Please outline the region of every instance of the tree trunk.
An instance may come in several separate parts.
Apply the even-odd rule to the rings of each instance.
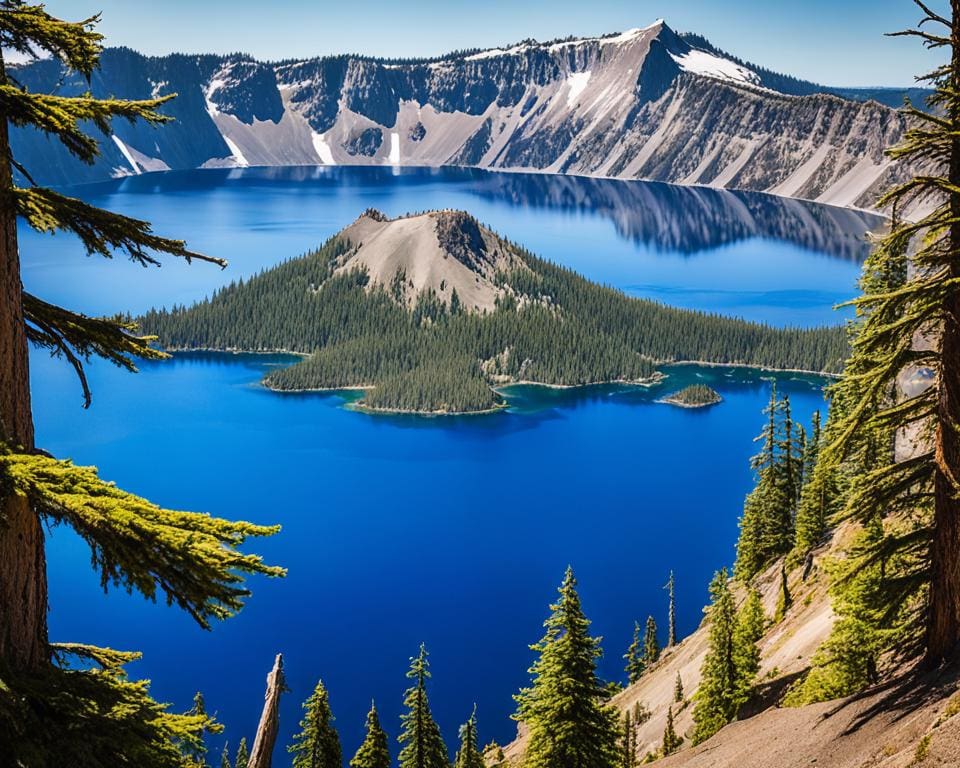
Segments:
[[[927,652],[930,661],[937,662],[949,656],[960,642],[960,369],[960,297],[955,290],[947,301],[941,341],[936,446],[935,506],[931,561],[932,572],[927,633]],[[953,185],[960,185],[960,143],[956,131],[960,130],[960,106],[954,101],[949,114],[953,134],[950,158],[949,179]],[[960,0],[952,0],[952,62],[951,88],[956,89],[960,86]],[[960,279],[960,224],[953,223],[950,232],[950,279]],[[950,196],[951,217],[960,218],[960,195],[953,192]]]
[[[286,689],[282,660],[282,654],[277,654],[273,668],[267,677],[267,685],[265,695],[265,701],[258,727],[248,761],[248,768],[270,768],[275,744],[279,728],[279,697]]]
[[[33,670],[49,660],[47,642],[47,590],[43,531],[38,517],[26,499],[13,495],[0,481],[0,663],[10,670]],[[6,116],[0,113],[0,268],[0,440],[14,450],[33,451],[34,437],[30,399],[28,348],[23,317],[22,292],[15,209],[9,194],[13,184],[9,155],[9,137]],[[0,55],[0,82],[5,82],[3,62]]]

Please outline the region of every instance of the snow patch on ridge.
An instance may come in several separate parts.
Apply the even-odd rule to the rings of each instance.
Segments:
[[[323,164],[335,166],[336,162],[333,156],[332,149],[326,141],[324,136],[314,131],[312,134],[312,143],[314,149]]]
[[[752,71],[729,60],[701,50],[694,49],[683,55],[670,54],[676,63],[685,71],[717,79],[755,85],[760,84],[760,77]]]
[[[230,150],[236,165],[240,167],[245,167],[249,166],[249,163],[236,143],[231,139],[225,135],[222,137]]]
[[[592,73],[589,71],[572,73],[567,78],[568,91],[567,96],[567,103],[568,107],[572,107],[576,105],[578,99],[588,85]]]
[[[110,136],[131,167],[134,173],[138,175],[142,173],[142,170],[137,163],[129,149],[121,139],[115,135]]]
[[[391,132],[391,143],[389,153],[389,163],[396,165],[400,163],[400,137],[398,132]]]
[[[213,116],[220,114],[218,107],[212,101],[212,95],[227,83],[223,79],[214,78],[208,85],[204,92],[204,97],[208,114]]]

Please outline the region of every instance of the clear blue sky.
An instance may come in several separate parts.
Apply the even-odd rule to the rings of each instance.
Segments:
[[[264,60],[349,52],[393,57],[434,55],[461,48],[492,47],[530,37],[545,40],[570,35],[587,36],[644,26],[661,17],[675,30],[701,32],[717,46],[757,64],[829,85],[906,85],[941,58],[923,50],[916,40],[885,38],[883,33],[904,28],[919,19],[919,10],[908,0],[482,0],[476,2],[429,0],[168,0],[146,3],[127,0],[47,0],[48,11],[67,18],[103,11],[102,29],[110,44],[129,46],[146,53],[244,51]],[[946,0],[932,0],[933,9],[946,12]]]

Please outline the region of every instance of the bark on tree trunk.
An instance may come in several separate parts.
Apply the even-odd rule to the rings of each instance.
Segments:
[[[25,499],[15,496],[0,481],[0,663],[12,670],[35,670],[49,660],[47,641],[47,592],[43,529],[35,512]],[[12,448],[30,451],[35,447],[31,408],[27,342],[23,317],[22,291],[15,211],[9,192],[12,188],[12,173],[9,161],[9,137],[6,116],[0,113],[0,440]],[[6,82],[2,60],[0,56],[0,82]]]
[[[277,654],[273,668],[267,677],[267,684],[264,705],[256,734],[248,761],[248,768],[270,768],[275,744],[279,728],[279,697],[286,689],[282,660],[282,654]]]
[[[931,559],[932,572],[927,637],[927,652],[930,660],[936,662],[948,657],[960,643],[960,491],[960,356],[960,296],[954,294],[947,302],[941,340],[936,445],[935,509]],[[951,86],[956,90],[960,85],[960,0],[952,0],[952,67]],[[960,108],[953,106],[949,116],[955,133],[952,140],[949,178],[952,185],[960,185],[960,140],[955,132],[960,128]],[[949,279],[960,278],[960,224],[953,223],[950,233],[951,265]],[[960,195],[950,194],[951,217],[960,217]]]

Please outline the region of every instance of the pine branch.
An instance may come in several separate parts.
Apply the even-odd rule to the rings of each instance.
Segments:
[[[88,94],[75,97],[68,97],[30,92],[10,84],[0,84],[0,113],[15,126],[31,126],[46,134],[56,136],[71,153],[87,164],[92,164],[99,154],[99,143],[85,132],[80,123],[85,120],[93,123],[102,134],[107,135],[112,134],[111,123],[112,118],[121,118],[133,123],[141,119],[153,126],[172,121],[171,117],[158,113],[157,108],[176,96],[171,94],[154,99],[141,100],[97,99]]]
[[[165,238],[153,234],[150,223],[93,207],[78,199],[69,197],[45,188],[15,189],[11,191],[18,213],[35,230],[46,233],[61,231],[71,232],[79,237],[88,255],[98,254],[111,259],[115,251],[126,251],[131,259],[143,265],[159,265],[159,260],[149,252],[164,253],[183,258],[189,262],[193,259],[213,263],[225,268],[226,260],[200,254],[186,249],[184,241]]]
[[[89,79],[94,69],[98,66],[102,48],[103,35],[93,30],[101,18],[98,14],[78,22],[65,22],[46,13],[43,5],[27,5],[7,0],[0,11],[0,38],[4,49],[12,50],[35,59],[39,57],[38,49],[46,51]]]
[[[237,612],[250,592],[243,585],[243,574],[286,575],[283,568],[266,565],[259,555],[243,554],[238,549],[247,538],[274,535],[280,528],[225,520],[204,514],[163,509],[98,478],[95,468],[77,466],[70,462],[39,455],[18,454],[5,449],[0,455],[0,475],[17,493],[27,497],[41,515],[53,523],[68,523],[91,547],[93,566],[99,571],[103,589],[113,584],[155,600],[158,590],[164,593],[168,604],[174,604],[188,612],[202,627],[210,628],[212,619],[226,619]]]
[[[90,407],[91,396],[83,366],[93,356],[101,357],[133,373],[137,370],[132,357],[144,359],[164,359],[168,354],[149,346],[157,337],[135,335],[138,325],[133,322],[115,318],[91,318],[48,303],[29,294],[23,293],[23,306],[29,340],[38,346],[49,350],[53,356],[63,356],[73,367],[80,381],[84,399],[84,407]]]

